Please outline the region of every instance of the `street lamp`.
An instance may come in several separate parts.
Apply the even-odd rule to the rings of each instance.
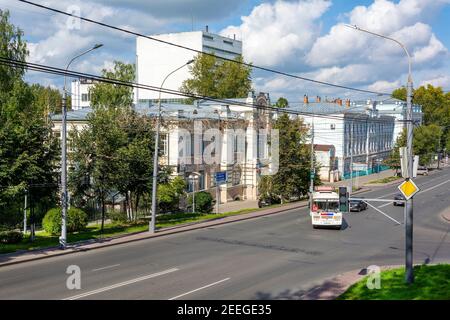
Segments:
[[[67,188],[67,106],[66,108],[67,102],[66,74],[64,76],[64,84],[62,106],[62,116],[61,149],[62,154],[61,163],[61,183],[62,187],[61,196],[62,216],[61,235],[59,239],[60,248],[64,249],[67,244],[67,222],[66,224],[67,216],[67,201],[68,197]],[[103,44],[96,44],[95,46],[88,50],[72,58],[65,69],[66,73],[74,60],[86,54],[103,46]]]
[[[195,213],[195,184],[197,180],[199,180],[200,173],[194,172],[192,172],[189,176],[189,178],[192,183],[193,203],[193,206],[192,213]]]
[[[184,64],[171,72],[165,77],[160,87],[159,93],[158,106],[158,112],[156,126],[155,146],[154,151],[153,175],[152,192],[152,200],[151,219],[149,225],[149,231],[154,234],[155,230],[156,224],[157,190],[158,163],[159,159],[159,137],[160,133],[161,111],[161,92],[165,82],[169,76],[186,66],[194,62],[194,60],[190,60]]]
[[[219,214],[220,198],[220,186],[217,180],[217,170],[216,172],[216,177],[215,175],[216,185],[216,214]],[[221,123],[220,111],[217,109],[215,109],[214,112],[218,117],[218,123],[219,135],[220,133],[220,121]],[[219,168],[219,172],[220,170],[221,162],[222,158],[221,155],[221,151],[217,150],[218,153],[219,151],[219,162],[218,164]]]
[[[393,38],[363,29],[355,25],[344,25],[350,28],[386,39],[395,42],[403,49],[407,56],[408,60],[407,98],[407,106],[405,123],[407,123],[407,144],[408,166],[408,175],[407,180],[413,176],[413,158],[412,154],[413,132],[412,94],[413,86],[411,67],[411,57],[405,45]],[[405,251],[406,249],[405,260],[406,274],[405,279],[408,284],[412,284],[414,280],[413,267],[413,199],[405,201],[405,213],[406,217],[405,236]]]

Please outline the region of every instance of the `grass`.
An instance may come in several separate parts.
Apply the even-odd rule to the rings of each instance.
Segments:
[[[414,267],[415,282],[409,286],[405,282],[405,275],[404,268],[390,270],[381,272],[381,288],[370,290],[366,287],[367,277],[352,286],[343,294],[337,300],[450,300],[450,264],[442,264],[432,266],[423,265]]]
[[[133,224],[117,223],[105,224],[103,234],[101,231],[100,224],[90,225],[83,231],[71,234],[68,234],[68,242],[72,243],[85,240],[98,239],[146,231],[148,230],[148,222],[141,221]],[[217,214],[213,213],[209,214],[195,213],[182,213],[161,215],[157,217],[157,228],[167,228],[182,224],[205,221],[205,220],[216,219],[258,211],[269,208],[273,208],[282,206],[280,203],[269,207],[259,208],[251,208],[235,211]],[[0,254],[16,252],[21,250],[25,251],[56,246],[59,244],[59,236],[51,235],[43,231],[37,231],[34,243],[29,241],[29,236],[25,236],[21,242],[16,244],[6,244],[0,243]]]
[[[381,178],[383,179],[373,180],[368,183],[370,184],[383,184],[395,181],[401,179],[401,177],[393,176],[389,176],[391,177]]]

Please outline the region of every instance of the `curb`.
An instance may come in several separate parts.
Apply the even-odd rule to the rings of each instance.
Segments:
[[[221,218],[213,218],[199,222],[195,222],[167,228],[159,230],[157,233],[139,238],[127,239],[123,241],[110,243],[102,243],[106,241],[112,241],[141,234],[146,232],[139,232],[132,234],[128,234],[105,238],[100,240],[96,239],[88,240],[73,244],[73,246],[63,251],[57,247],[52,247],[22,252],[16,252],[8,254],[0,255],[0,259],[11,257],[19,257],[25,254],[42,254],[42,256],[29,257],[21,260],[0,262],[0,267],[12,265],[54,257],[70,254],[98,249],[155,238],[176,234],[189,231],[201,229],[242,221],[248,220],[289,211],[295,209],[307,207],[307,202],[302,201],[294,205],[287,205],[283,207],[271,209],[274,211],[258,214],[260,212],[250,212],[240,215],[232,216]],[[91,245],[93,247],[87,247]]]

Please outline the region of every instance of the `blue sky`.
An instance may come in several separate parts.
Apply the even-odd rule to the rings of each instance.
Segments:
[[[412,53],[413,59],[414,82],[416,86],[428,83],[450,89],[450,35],[447,30],[450,19],[450,0],[361,0],[357,1],[339,0],[274,0],[268,1],[246,0],[154,0],[150,1],[130,0],[33,0],[62,10],[79,9],[83,16],[149,34],[184,31],[191,31],[193,16],[195,31],[208,25],[210,30],[225,35],[235,34],[244,41],[244,59],[255,64],[315,79],[365,89],[387,92],[404,84],[406,76],[406,61],[402,51],[391,43],[344,27],[343,23],[357,24],[368,29],[398,38],[403,41]],[[0,8],[10,10],[12,22],[22,28],[29,43],[30,61],[60,67],[65,65],[70,57],[98,42],[104,43],[104,48],[74,65],[75,70],[99,74],[102,68],[110,68],[115,59],[134,63],[135,39],[113,31],[83,23],[79,29],[68,30],[66,17],[29,6],[14,0],[0,0]],[[338,90],[280,76],[269,73],[255,72],[253,76],[255,89],[270,93],[272,97],[284,96],[292,100],[299,100],[304,94],[362,98],[351,91]],[[26,78],[30,81],[60,87],[62,79],[48,75],[29,73]]]

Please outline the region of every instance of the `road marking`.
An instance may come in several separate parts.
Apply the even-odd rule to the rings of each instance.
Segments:
[[[116,265],[112,265],[100,268],[94,269],[93,268],[92,272],[99,271],[112,268],[119,266],[121,265],[119,264],[114,264]]]
[[[392,202],[388,202],[382,205],[377,207],[378,208],[383,208],[384,207],[392,204]]]
[[[424,193],[432,190],[444,184],[449,182],[450,180],[450,179],[449,179],[445,181],[432,187],[431,187],[419,192],[418,195],[422,193]]]
[[[230,280],[230,278],[226,278],[221,280],[207,285],[196,289],[179,295],[171,298],[167,300],[174,300],[176,299],[187,295],[198,291],[215,285],[226,281],[229,280]]]
[[[160,276],[180,270],[177,268],[172,268],[160,272],[148,275],[130,280],[112,285],[107,287],[101,288],[91,291],[63,299],[64,300],[75,300],[89,296],[114,289],[131,284]]]

